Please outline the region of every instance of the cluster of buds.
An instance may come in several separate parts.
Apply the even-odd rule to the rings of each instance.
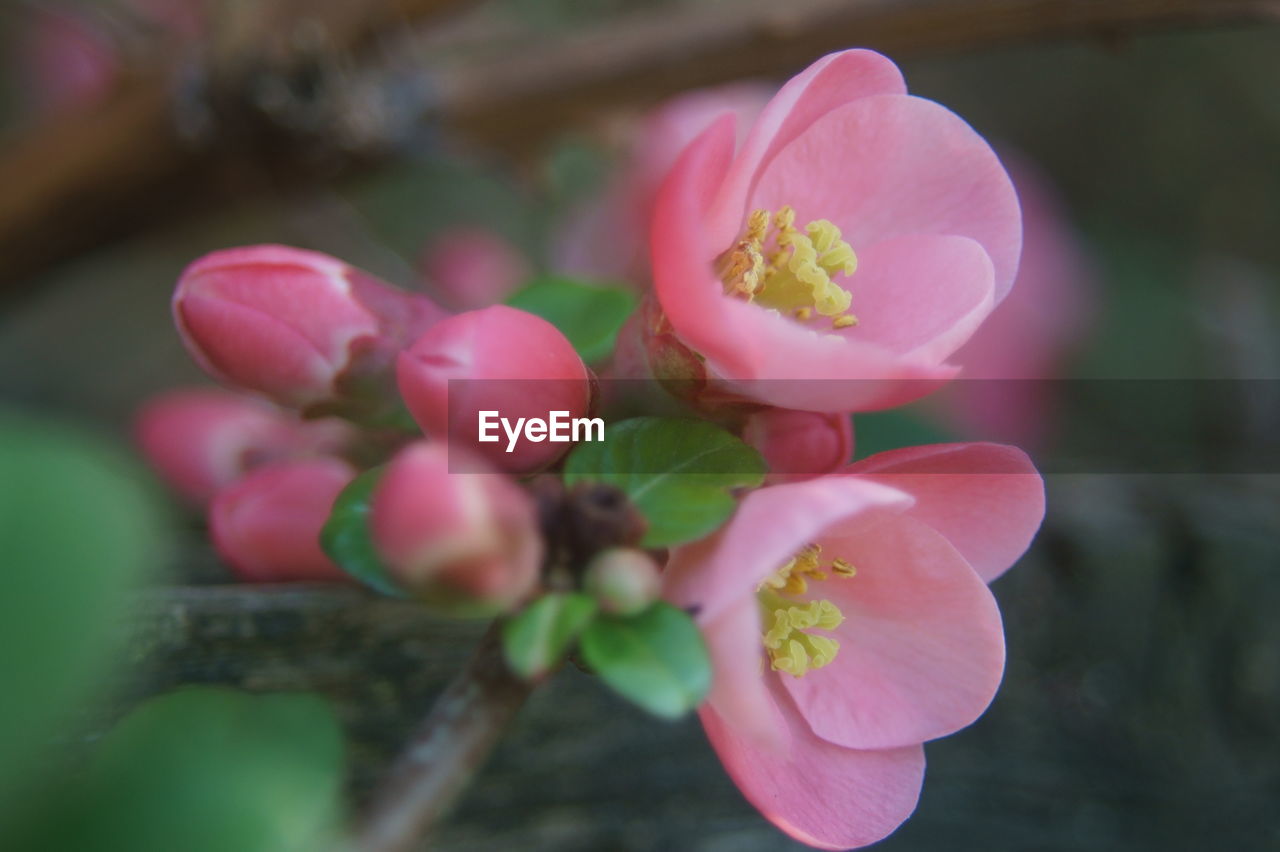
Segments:
[[[499,304],[452,315],[422,294],[401,290],[326,254],[281,246],[265,245],[214,252],[192,263],[180,276],[173,299],[174,319],[188,352],[207,373],[226,387],[169,391],[144,404],[135,423],[138,443],[156,470],[193,505],[206,509],[214,546],[240,578],[251,581],[328,581],[348,578],[319,542],[336,500],[363,467],[386,465],[370,504],[369,533],[387,572],[401,589],[444,611],[485,615],[509,609],[528,596],[537,582],[543,553],[532,499],[505,474],[529,475],[556,463],[570,445],[528,442],[508,453],[505,442],[481,443],[475,426],[481,412],[493,410],[520,418],[547,417],[553,410],[580,417],[591,408],[594,378],[565,336],[543,318]]]

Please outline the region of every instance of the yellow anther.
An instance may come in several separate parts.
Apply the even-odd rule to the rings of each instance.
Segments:
[[[810,543],[760,584],[757,593],[763,627],[762,640],[772,668],[798,677],[829,664],[839,651],[839,643],[833,638],[809,632],[813,630],[832,631],[842,624],[844,617],[839,607],[828,599],[796,600],[797,596],[805,594],[809,588],[809,583],[854,576],[854,568],[846,559],[836,557],[824,570],[820,545]]]
[[[833,318],[833,329],[843,329],[856,324],[857,320],[850,314],[851,294],[833,281],[836,276],[851,276],[857,268],[856,255],[835,224],[823,218],[809,222],[802,231],[795,226],[796,214],[792,206],[784,205],[774,215],[764,209],[756,209],[749,215],[743,237],[719,261],[719,270],[726,294],[740,296],[782,313],[789,313],[802,323],[810,320],[814,313]]]

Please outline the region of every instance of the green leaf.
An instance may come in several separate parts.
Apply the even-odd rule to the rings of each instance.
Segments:
[[[323,550],[343,570],[380,593],[395,597],[407,597],[391,578],[373,544],[369,527],[369,513],[372,494],[385,469],[378,467],[364,472],[347,485],[337,498],[328,520],[322,529],[320,541]]]
[[[538,315],[555,325],[569,340],[586,363],[603,361],[612,353],[618,332],[637,305],[636,295],[629,289],[592,285],[561,277],[545,277],[537,279],[507,299],[507,305]]]
[[[88,434],[55,422],[0,410],[0,638],[0,682],[4,697],[0,702],[0,794],[30,785],[28,771],[40,762],[40,751],[72,712],[83,713],[85,703],[113,670],[133,587],[157,571],[168,550],[165,520],[146,484],[148,476],[121,453]]]
[[[326,840],[338,823],[343,757],[342,732],[327,702],[305,694],[253,695],[225,688],[193,687],[154,698],[135,709],[104,738],[84,776],[60,792],[26,828],[27,848],[64,852],[93,849],[138,852],[289,852],[328,848]]]
[[[544,596],[504,623],[502,636],[505,657],[511,670],[530,681],[547,673],[564,655],[569,647],[596,614],[597,604],[590,596],[576,593],[551,593]]]
[[[580,642],[583,658],[611,688],[650,713],[665,718],[676,718],[698,706],[711,684],[711,666],[701,633],[687,613],[664,602],[659,602],[633,617],[601,616],[585,629]]]
[[[577,445],[565,464],[566,485],[592,481],[609,483],[623,490],[649,523],[643,544],[648,547],[662,547],[700,538],[711,532],[732,514],[737,503],[730,489],[758,486],[763,480],[766,464],[757,452],[730,433],[706,421],[645,417],[614,424],[605,430],[604,441]]]

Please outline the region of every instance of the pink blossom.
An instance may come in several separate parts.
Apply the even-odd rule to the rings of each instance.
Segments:
[[[675,338],[704,360],[708,373],[742,396],[782,407],[822,411],[863,410],[899,404],[919,396],[957,373],[946,359],[965,342],[1013,284],[1020,246],[1020,220],[1016,196],[1006,172],[986,142],[956,115],[933,102],[907,95],[900,73],[888,59],[870,51],[852,50],[827,56],[787,83],[761,112],[736,152],[733,116],[722,116],[684,151],[658,193],[650,240],[655,293]]]
[[[187,388],[162,393],[145,402],[135,418],[136,441],[149,462],[173,488],[197,505],[205,505],[219,491],[253,468],[286,458],[334,452],[340,449],[350,436],[347,424],[332,420],[304,422],[260,400],[214,388]]]
[[[656,193],[665,176],[686,146],[723,114],[730,113],[736,116],[743,131],[769,100],[770,87],[755,83],[737,83],[715,88],[698,90],[670,99],[645,115],[632,135],[622,168],[599,196],[590,199],[572,212],[557,235],[554,252],[557,271],[590,279],[646,284],[649,276],[648,235]]]
[[[239,389],[260,393],[282,404],[312,414],[342,412],[345,405],[376,404],[394,393],[389,374],[397,351],[445,315],[428,299],[404,293],[326,254],[281,246],[264,245],[214,252],[194,262],[182,273],[173,298],[174,317],[189,352],[211,376]]]
[[[521,419],[538,418],[546,422],[553,411],[564,411],[569,419],[586,416],[592,396],[590,374],[572,345],[556,327],[538,316],[507,306],[500,305],[456,315],[431,328],[400,356],[397,371],[401,395],[410,412],[428,435],[469,450],[503,471],[529,473],[551,464],[571,448],[571,443],[520,440],[513,446],[495,423],[490,435],[497,435],[495,442],[479,442],[480,412],[490,411],[514,424]]]
[[[488,615],[510,609],[528,595],[537,581],[543,548],[531,497],[506,477],[489,473],[451,473],[450,452],[444,444],[422,441],[403,449],[389,464],[374,493],[371,508],[371,531],[377,548],[397,582],[425,602],[459,615]]]
[[[744,795],[770,820],[793,837],[818,848],[841,849],[873,843],[893,831],[914,809],[925,769],[921,743],[963,729],[986,709],[1001,679],[1004,657],[1003,631],[997,605],[986,584],[1008,569],[1027,547],[1044,514],[1042,481],[1025,455],[1014,448],[990,444],[958,444],[913,448],[876,455],[823,478],[767,487],[746,496],[729,524],[709,538],[673,551],[664,580],[664,598],[693,609],[709,644],[716,679],[700,715],[713,746]]]
[[[241,579],[253,582],[316,581],[347,580],[347,576],[322,551],[318,537],[340,492],[355,477],[355,470],[343,460],[325,457],[276,463],[257,469],[218,493],[209,508],[210,536],[217,551]]]
[[[798,411],[771,408],[748,416],[741,437],[763,455],[771,473],[780,476],[818,475],[838,470],[851,460],[853,449],[853,431],[851,418],[847,414]]]
[[[991,437],[1029,447],[1041,445],[1051,427],[1054,405],[1052,380],[1060,378],[1067,359],[1088,328],[1096,273],[1052,186],[1033,164],[1006,151],[1001,154],[1017,189],[1023,216],[1023,250],[1015,287],[953,359],[963,366],[962,380],[940,400],[947,422],[971,435]]]
[[[434,237],[423,252],[422,267],[427,281],[450,307],[460,310],[478,309],[499,303],[528,280],[531,274],[529,263],[515,246],[498,234],[479,227],[459,227],[442,232]]]

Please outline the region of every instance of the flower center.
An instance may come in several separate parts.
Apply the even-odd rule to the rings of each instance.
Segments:
[[[832,328],[839,329],[855,325],[858,319],[850,312],[851,294],[833,281],[835,276],[851,276],[857,268],[857,258],[852,248],[843,240],[839,228],[828,220],[820,219],[808,223],[802,231],[795,227],[795,211],[787,204],[772,216],[768,210],[757,209],[748,216],[745,236],[720,258],[719,269],[726,293],[794,317],[803,322],[810,320],[814,313],[832,319]]]
[[[856,573],[854,566],[842,558],[833,559],[826,570],[822,569],[821,546],[811,543],[761,583],[756,592],[764,627],[762,640],[773,669],[799,677],[811,670],[824,667],[834,659],[839,649],[838,641],[830,637],[812,633],[812,629],[832,631],[845,619],[838,607],[829,600],[797,600],[798,596],[806,594],[809,582],[827,580],[833,575],[838,578],[852,578]]]

